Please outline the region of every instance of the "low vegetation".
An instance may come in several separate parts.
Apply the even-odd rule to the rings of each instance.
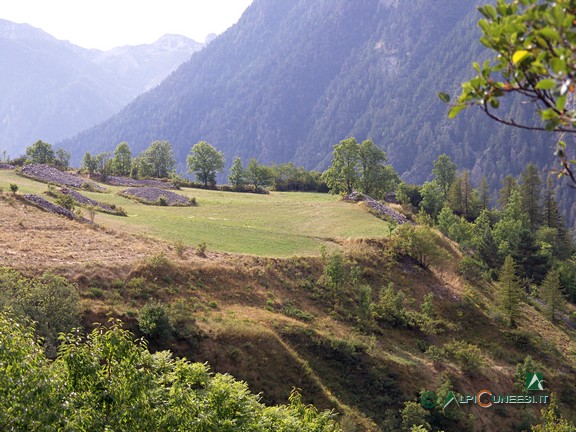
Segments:
[[[473,188],[465,171],[461,174],[446,156],[434,164],[434,180],[423,186],[401,186],[398,195],[403,211],[419,223],[395,224],[376,218],[362,206],[327,194],[273,191],[268,194],[244,194],[184,187],[178,194],[199,200],[197,207],[146,206],[117,195],[122,187],[107,185],[108,193],[82,192],[126,209],[126,219],[98,213],[97,226],[86,227],[23,205],[19,193],[44,192],[47,186],[11,171],[0,171],[0,184],[17,184],[17,192],[1,194],[0,236],[6,247],[0,261],[1,307],[0,327],[20,325],[9,347],[31,360],[33,376],[24,376],[21,388],[5,390],[8,409],[0,412],[0,424],[8,429],[48,421],[45,409],[24,410],[34,387],[39,405],[60,404],[49,413],[52,424],[73,428],[115,428],[123,420],[136,427],[189,429],[179,425],[207,422],[219,431],[232,424],[249,428],[300,430],[419,430],[536,429],[550,423],[570,425],[569,410],[574,401],[576,357],[572,299],[573,247],[562,221],[557,215],[553,191],[539,187],[538,178],[529,167],[519,183],[507,178],[500,194],[501,208],[492,208],[482,188]],[[461,407],[461,411],[448,413],[435,406],[424,408],[419,400],[424,392],[472,394],[489,384],[491,391],[502,394],[525,390],[519,377],[531,367],[545,375],[547,388],[555,394],[555,412],[546,407],[541,423],[538,407],[501,406],[489,412]],[[128,419],[118,417],[129,402],[137,403]],[[194,361],[209,362],[216,374]],[[262,395],[260,400],[247,392],[247,386]],[[232,372],[241,382],[217,372]],[[113,317],[108,326],[93,325]],[[82,324],[88,335],[72,329]],[[103,370],[110,379],[102,383]],[[146,336],[147,344],[134,338]]]

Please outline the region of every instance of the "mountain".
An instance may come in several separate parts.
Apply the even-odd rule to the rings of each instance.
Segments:
[[[102,69],[116,76],[125,88],[129,89],[132,98],[157,85],[167,76],[181,64],[188,60],[193,52],[200,50],[204,45],[183,36],[167,34],[163,36],[154,43],[134,46],[124,46],[101,52],[97,52],[92,57],[93,61]]]
[[[109,51],[87,50],[65,41],[58,40],[41,30],[29,25],[0,20],[0,92],[3,96],[0,102],[0,151],[4,150],[13,155],[21,154],[25,147],[39,139],[52,142],[71,136],[111,116],[139,94],[156,85],[203,45],[181,36],[167,35],[150,45],[120,47]]]
[[[427,122],[441,123],[445,109],[435,95],[438,89],[453,86],[459,76],[449,76],[455,71],[463,78],[475,50],[470,49],[477,39],[473,21],[476,17],[474,2],[436,1],[433,9],[425,0],[410,2],[367,0],[352,3],[341,0],[304,1],[255,0],[238,23],[194,56],[160,86],[139,98],[116,116],[71,140],[68,145],[75,149],[110,149],[120,141],[126,141],[138,152],[155,139],[168,139],[175,145],[180,161],[196,141],[203,139],[223,150],[229,162],[237,155],[245,158],[256,156],[264,162],[296,161],[310,168],[326,167],[333,145],[351,134],[360,139],[369,136],[389,152],[392,161],[401,172],[409,173],[417,152],[402,152],[406,140],[415,141],[424,128],[402,113],[408,109],[417,110],[425,103]],[[450,74],[444,74],[443,66],[450,68]],[[455,40],[466,50],[454,47]]]
[[[330,163],[332,146],[350,135],[360,139],[370,138],[388,153],[389,160],[408,182],[421,182],[428,179],[434,158],[445,151],[462,168],[470,169],[475,183],[485,174],[492,188],[497,188],[505,174],[518,174],[528,162],[535,161],[544,169],[554,162],[551,136],[500,127],[475,110],[461,114],[456,121],[447,119],[447,108],[436,96],[439,91],[459,92],[460,83],[474,75],[471,62],[486,56],[479,39],[477,6],[485,1],[435,0],[432,7],[430,1],[362,0],[351,2],[344,0],[255,0],[236,24],[183,65],[158,87],[139,97],[114,117],[64,143],[79,159],[85,150],[111,150],[120,141],[127,141],[135,152],[141,151],[156,139],[169,139],[174,146],[181,170],[190,147],[200,140],[206,140],[224,152],[229,165],[236,155],[245,160],[254,156],[266,163],[292,161],[310,168],[323,169]]]

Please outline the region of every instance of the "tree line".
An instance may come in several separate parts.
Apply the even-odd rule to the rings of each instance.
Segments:
[[[404,206],[417,214],[416,218],[425,225],[434,226],[445,235],[459,244],[465,255],[461,263],[461,271],[465,277],[479,279],[484,277],[498,281],[502,310],[512,327],[516,325],[520,301],[528,295],[541,298],[545,305],[545,314],[553,321],[558,311],[563,310],[566,299],[576,303],[576,269],[574,242],[559,210],[553,180],[549,177],[544,181],[535,165],[529,163],[518,178],[505,176],[497,197],[491,195],[484,177],[477,187],[472,186],[468,170],[458,173],[457,167],[447,155],[441,155],[434,161],[433,179],[420,186],[403,184],[398,187],[397,198]]]
[[[126,141],[119,143],[114,150],[93,154],[86,152],[82,160],[80,169],[92,177],[97,177],[105,183],[109,176],[129,176],[135,179],[152,178],[166,178],[183,185],[206,188],[220,188],[217,184],[217,175],[224,172],[225,160],[223,153],[204,141],[200,141],[192,147],[186,160],[187,172],[195,175],[196,182],[191,182],[176,173],[176,161],[173,148],[169,140],[153,141],[149,147],[135,157]],[[268,165],[261,164],[256,158],[251,158],[245,167],[240,157],[236,157],[230,167],[227,179],[230,187],[221,186],[224,190],[261,192],[270,187],[278,191],[306,191],[327,192],[328,188],[320,172],[296,166],[292,163],[287,163]],[[11,164],[21,166],[25,164],[47,164],[64,171],[70,169],[70,153],[61,148],[54,150],[51,144],[40,140],[26,148],[26,154],[11,160],[4,155],[2,161]]]

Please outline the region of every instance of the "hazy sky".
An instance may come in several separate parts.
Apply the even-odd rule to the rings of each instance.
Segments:
[[[40,28],[58,39],[67,40],[85,48],[107,49],[121,45],[149,43],[168,33],[185,35],[199,42],[204,42],[205,37],[210,33],[220,34],[236,22],[253,0],[0,0],[0,18],[19,23],[25,23]]]

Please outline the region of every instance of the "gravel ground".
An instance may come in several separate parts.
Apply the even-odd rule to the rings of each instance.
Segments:
[[[122,191],[121,194],[131,196],[155,205],[159,198],[163,196],[166,200],[168,205],[173,206],[182,206],[191,205],[188,198],[163,189],[150,187],[140,187],[136,188],[133,188]]]
[[[71,189],[65,188],[61,188],[61,192],[72,197],[76,201],[82,204],[98,207],[103,210],[109,212],[114,212],[114,209],[107,205],[87,197],[76,191]]]
[[[44,182],[57,184],[62,186],[66,186],[76,188],[82,188],[84,184],[89,183],[93,189],[104,191],[105,189],[89,181],[77,176],[63,172],[51,166],[40,164],[31,164],[22,168],[22,174],[27,176]]]
[[[395,221],[400,225],[407,223],[412,223],[405,216],[391,208],[377,201],[369,196],[362,194],[358,192],[353,192],[343,199],[347,201],[357,202],[364,201],[368,207],[381,214],[386,215]]]
[[[129,177],[108,176],[106,184],[107,183],[114,186],[143,187],[154,187],[164,189],[176,189],[176,187],[170,183],[159,180],[153,180],[145,179],[143,180],[133,179]]]
[[[84,218],[79,218],[71,211],[63,207],[54,204],[50,202],[39,196],[32,194],[25,194],[23,197],[27,200],[42,208],[47,211],[51,213],[58,214],[66,217],[72,220],[78,220],[82,222],[90,222]]]

